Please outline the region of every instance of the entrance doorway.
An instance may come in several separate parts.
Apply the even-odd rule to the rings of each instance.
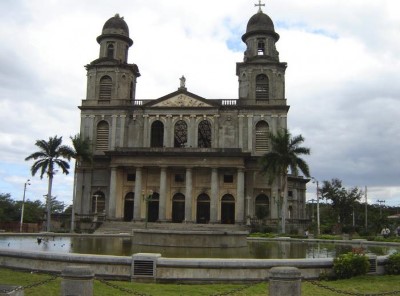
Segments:
[[[229,194],[227,194],[222,197],[221,202],[221,224],[234,224],[235,222],[235,200],[233,196]]]
[[[173,198],[172,211],[172,222],[175,223],[181,223],[184,221],[185,217],[185,196],[181,193],[176,193]]]
[[[133,192],[129,192],[125,197],[124,206],[124,221],[132,221],[133,217],[134,205],[134,194]]]
[[[258,219],[264,219],[269,217],[269,199],[265,194],[261,194],[257,196],[255,200],[255,214]]]
[[[196,223],[201,224],[206,224],[209,222],[210,218],[210,199],[208,195],[203,193],[198,196],[197,201],[196,221]]]
[[[152,195],[152,196],[148,203],[148,222],[156,222],[159,218],[159,193],[155,192]]]

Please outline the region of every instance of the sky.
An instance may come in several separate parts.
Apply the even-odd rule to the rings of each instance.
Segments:
[[[245,33],[248,20],[256,13],[255,0],[206,0],[198,1],[176,0],[112,0],[0,0],[0,136],[0,193],[10,193],[13,199],[22,200],[25,182],[30,179],[26,192],[26,199],[45,201],[43,195],[47,193],[47,178],[32,177],[30,171],[33,162],[24,161],[26,157],[37,150],[36,140],[62,135],[64,144],[71,145],[70,136],[79,133],[80,113],[78,107],[86,94],[86,65],[99,57],[99,46],[96,40],[105,22],[117,13],[124,17],[134,43],[129,52],[129,63],[137,64],[141,74],[137,84],[137,99],[156,99],[174,91],[179,87],[179,77],[185,75],[188,91],[209,99],[234,99],[238,97],[238,84],[235,72],[236,63],[242,61],[245,47],[240,37]],[[346,187],[368,188],[368,202],[376,204],[378,200],[385,200],[385,205],[400,206],[400,61],[400,0],[267,0],[262,10],[271,17],[280,38],[276,45],[280,55],[280,61],[289,63],[286,73],[286,95],[290,110],[288,116],[288,127],[293,135],[301,134],[306,139],[303,145],[311,148],[311,155],[304,158],[310,166],[311,174],[321,184],[323,180],[340,179]],[[54,178],[53,195],[66,204],[72,203],[73,169],[68,176],[59,171]],[[309,182],[307,199],[316,198],[316,183]]]

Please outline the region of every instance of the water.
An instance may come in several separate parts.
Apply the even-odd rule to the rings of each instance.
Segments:
[[[272,259],[307,258],[319,258],[334,257],[338,254],[349,252],[354,248],[360,248],[359,243],[352,244],[330,243],[319,243],[304,241],[248,241],[247,247],[237,248],[190,248],[145,246],[135,245],[133,239],[129,237],[92,237],[88,236],[70,237],[43,237],[41,243],[38,242],[37,237],[31,236],[0,236],[0,249],[40,251],[56,253],[68,253],[95,254],[129,256],[135,253],[147,252],[150,253],[161,253],[163,257],[178,258],[239,258]],[[366,253],[373,253],[377,255],[388,255],[400,250],[400,246],[396,247],[392,246],[363,246]]]

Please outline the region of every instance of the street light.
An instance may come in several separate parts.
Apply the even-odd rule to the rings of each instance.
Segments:
[[[385,204],[385,200],[377,200],[377,201],[380,205],[380,218],[382,218],[382,203]]]
[[[317,189],[316,187],[317,204],[317,235],[320,235],[320,217],[319,200],[319,184],[318,180],[313,177],[312,176],[313,182],[314,183],[316,183]]]
[[[24,210],[25,197],[26,189],[27,185],[30,185],[29,180],[30,182],[30,179],[26,179],[28,180],[24,183],[24,187],[23,198],[21,211],[20,228],[20,234],[22,231],[23,224]]]

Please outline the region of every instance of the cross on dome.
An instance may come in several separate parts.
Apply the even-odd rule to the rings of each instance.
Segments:
[[[261,0],[259,0],[259,3],[257,4],[253,4],[257,7],[258,6],[259,8],[258,12],[262,12],[261,7],[264,6],[265,8],[265,4],[263,4],[262,5]]]

